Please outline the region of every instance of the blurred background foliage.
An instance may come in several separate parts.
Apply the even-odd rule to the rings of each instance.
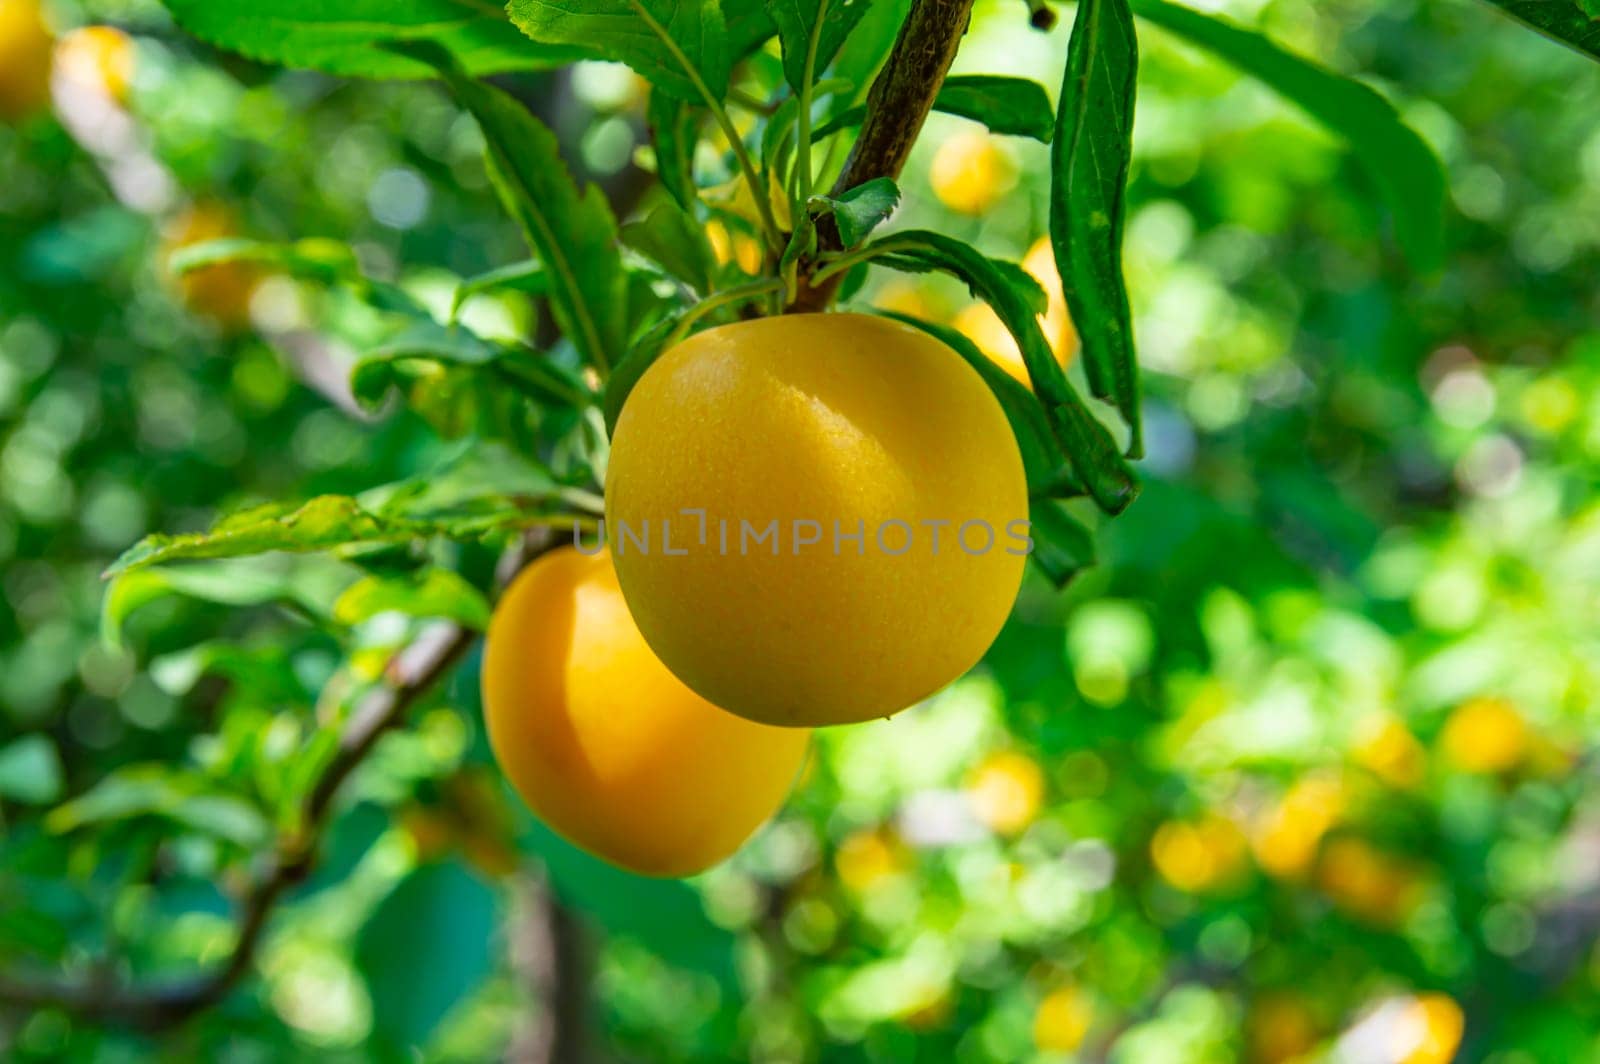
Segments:
[[[924,706],[886,722],[828,731],[788,809],[734,860],[689,883],[640,881],[576,853],[529,820],[490,765],[470,659],[365,765],[340,804],[319,866],[275,912],[254,976],[220,1006],[158,1042],[44,1009],[0,1010],[0,1048],[10,1059],[533,1059],[556,1033],[565,1059],[619,1060],[1537,1062],[1600,1059],[1600,783],[1592,764],[1600,674],[1599,338],[1591,279],[1600,263],[1600,82],[1591,63],[1467,0],[1227,0],[1220,9],[1385,92],[1447,163],[1453,211],[1443,272],[1420,280],[1403,267],[1369,179],[1341,145],[1257,83],[1145,26],[1126,257],[1148,394],[1144,496],[1098,534],[1104,562],[1061,595],[1035,579],[982,668]],[[366,270],[444,314],[458,280],[526,254],[488,192],[477,129],[435,88],[277,71],[208,50],[177,32],[151,0],[49,3],[58,49],[51,110],[0,133],[0,953],[6,971],[69,971],[156,981],[219,958],[233,939],[229,893],[296,807],[340,710],[419,623],[349,590],[370,568],[312,555],[157,569],[103,604],[105,565],[145,532],[195,529],[242,503],[360,490],[459,464],[477,435],[504,435],[493,390],[444,370],[407,379],[410,402],[370,414],[349,394],[349,367],[383,328],[361,301],[242,264],[171,279],[164,262],[176,246],[209,237],[324,238],[352,248]],[[897,225],[939,228],[1020,260],[1046,227],[1046,148],[936,114],[907,172]],[[628,206],[642,190],[643,85],[621,67],[584,63],[568,73],[501,79],[556,128],[575,167]],[[1031,74],[1055,90],[1066,33],[1030,30],[1023,3],[982,2],[957,72]],[[1003,349],[959,285],[884,276],[856,300],[945,319]],[[532,298],[506,290],[468,300],[463,315],[484,336],[542,335]],[[494,562],[482,548],[437,546],[431,559],[483,587]],[[712,243],[737,263],[740,237],[724,231]]]

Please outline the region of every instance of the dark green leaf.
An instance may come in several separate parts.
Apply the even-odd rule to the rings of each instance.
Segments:
[[[1037,320],[1043,298],[1035,281],[1021,282],[1026,275],[1014,264],[997,262],[984,256],[969,245],[939,233],[917,230],[894,234],[871,245],[881,253],[872,261],[905,271],[945,271],[965,281],[975,294],[989,303],[1017,341],[1034,390],[1044,408],[1052,432],[1071,461],[1077,476],[1101,507],[1111,513],[1121,512],[1137,494],[1137,482],[1107,430],[1086,408],[1051,351]]]
[[[876,74],[888,55],[909,11],[910,0],[871,0],[866,13],[840,50],[834,65],[834,75],[843,79],[857,90],[850,95],[859,100],[862,96],[871,78]]]
[[[1121,261],[1127,175],[1130,161],[1138,46],[1127,0],[1081,0],[1070,39],[1052,154],[1050,229],[1054,251],[1072,320],[1079,332],[1085,370],[1093,395],[1113,399],[1130,428],[1129,453],[1136,458],[1142,453],[1138,375],[1130,310]]]
[[[698,198],[694,175],[694,160],[699,122],[704,109],[663,92],[652,90],[648,103],[647,121],[655,153],[657,173],[663,185],[684,210],[692,211]]]
[[[563,45],[598,50],[605,58],[625,63],[661,90],[686,100],[707,103],[720,98],[728,87],[732,59],[729,36],[719,4],[713,0],[585,0],[580,4],[565,0],[510,0],[507,9],[513,22],[532,39],[546,45]]]
[[[720,0],[733,60],[737,61],[744,58],[759,48],[776,34],[776,28],[763,0]]]
[[[866,238],[874,228],[890,216],[900,201],[900,190],[891,178],[881,177],[866,182],[834,197],[822,197],[834,216],[844,248],[852,248]]]
[[[540,857],[563,904],[594,919],[607,933],[637,941],[674,967],[711,976],[726,986],[734,982],[733,937],[708,919],[697,890],[678,880],[646,878],[623,871],[571,845],[542,824],[534,822],[523,845]]]
[[[711,290],[714,267],[714,259],[702,225],[678,206],[664,203],[653,210],[642,220],[624,225],[621,231],[621,239],[627,245],[658,264],[697,292],[704,294]]]
[[[1396,238],[1415,268],[1429,272],[1442,263],[1448,185],[1441,162],[1423,139],[1402,121],[1392,105],[1372,89],[1278,46],[1267,37],[1219,18],[1160,0],[1135,0],[1134,10],[1140,16],[1209,51],[1260,80],[1344,139],[1380,192],[1394,220]],[[1505,7],[1550,8],[1561,6],[1552,3],[1501,4]],[[1590,22],[1589,41],[1600,46],[1600,32]]]
[[[1600,59],[1600,21],[1570,0],[1488,0],[1493,4],[1520,21],[1549,37],[1595,59]]]
[[[385,612],[396,612],[419,618],[444,618],[474,629],[486,629],[491,611],[483,594],[452,570],[434,567],[415,574],[363,578],[346,588],[333,604],[332,617],[340,623],[353,626]]]
[[[0,797],[28,804],[48,804],[59,799],[63,784],[63,772],[56,746],[48,736],[33,734],[18,738],[0,749]]]
[[[1070,514],[1063,503],[1053,500],[1034,499],[1030,506],[1030,537],[1032,541],[1031,558],[1059,590],[1064,587],[1081,571],[1094,565],[1096,558],[1095,544],[1091,531]]]
[[[1036,82],[1021,78],[993,75],[955,75],[947,78],[936,97],[935,109],[979,122],[997,134],[1024,136],[1043,142],[1051,141],[1055,119],[1046,90]]]
[[[640,337],[605,383],[602,399],[602,407],[608,434],[614,432],[616,423],[628,395],[641,376],[664,351],[664,343],[677,324],[676,316],[663,320]]]
[[[452,1008],[474,991],[494,967],[492,947],[497,923],[496,892],[463,865],[453,862],[424,865],[409,873],[377,907],[360,931],[354,956],[371,998],[375,1033],[394,1048],[421,1047]]]
[[[386,41],[429,40],[451,53],[466,71],[474,75],[556,67],[578,59],[599,56],[581,40],[569,46],[533,44],[508,23],[496,4],[469,0],[274,0],[162,0],[182,28],[210,43],[261,62],[316,69],[336,74],[384,78],[416,78],[430,75],[429,66],[380,48]]]
[[[506,93],[468,78],[438,47],[417,45],[404,48],[408,54],[437,65],[457,99],[477,118],[485,136],[490,167],[506,207],[520,224],[532,248],[550,274],[549,306],[563,332],[587,361],[603,370],[615,362],[623,347],[623,323],[616,311],[623,299],[623,274],[616,239],[616,223],[600,189],[592,184],[582,193],[561,160],[555,135]]]
[[[782,49],[785,78],[797,93],[805,90],[808,79],[814,82],[838,54],[845,41],[869,8],[868,0],[767,0],[767,8],[776,26]]]

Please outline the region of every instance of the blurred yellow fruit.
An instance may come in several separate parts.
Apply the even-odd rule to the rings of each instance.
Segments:
[[[44,109],[49,101],[50,66],[52,55],[52,36],[44,21],[40,4],[35,0],[0,0],[0,121],[17,123]]]
[[[1345,836],[1329,840],[1323,847],[1317,867],[1317,886],[1339,907],[1354,916],[1379,926],[1393,927],[1406,918],[1420,899],[1422,882],[1419,873],[1411,863],[1380,850],[1359,837]]]
[[[191,311],[210,318],[227,329],[240,329],[248,323],[251,298],[261,278],[260,270],[252,264],[234,261],[214,264],[187,272],[175,279],[181,298]],[[162,263],[167,263],[174,252],[191,245],[238,235],[238,229],[232,213],[225,205],[213,202],[198,202],[180,213],[164,229],[162,245]]]
[[[882,830],[864,829],[851,833],[840,844],[835,855],[835,866],[840,882],[850,890],[861,893],[899,873],[904,866],[903,851]]]
[[[1025,755],[1017,752],[1000,752],[985,758],[969,775],[966,782],[966,791],[978,818],[999,834],[1016,834],[1032,823],[1038,813],[1044,793],[1044,776],[1038,764]]]
[[[938,316],[922,285],[904,278],[896,278],[879,286],[872,299],[872,304],[879,309],[924,319],[930,319]]]
[[[1359,741],[1353,752],[1355,761],[1392,788],[1409,790],[1422,782],[1426,769],[1426,752],[1420,743],[1402,721],[1392,716],[1385,716],[1381,721],[1368,727],[1366,736]]]
[[[1216,814],[1207,814],[1197,821],[1167,821],[1156,830],[1151,843],[1151,857],[1157,872],[1171,885],[1189,893],[1203,893],[1236,884],[1245,870],[1247,849],[1244,837],[1232,822]]]
[[[1402,1035],[1406,1043],[1405,1055],[1399,1058],[1398,1064],[1448,1064],[1455,1059],[1464,1029],[1464,1015],[1459,1005],[1447,995],[1440,993],[1425,993],[1414,998],[1407,1008],[1402,1024]]]
[[[1280,1064],[1300,1058],[1312,1050],[1319,1040],[1318,1025],[1309,1007],[1301,997],[1291,993],[1281,992],[1264,995],[1251,1005],[1246,1026],[1251,1060],[1264,1064]]]
[[[998,633],[1017,594],[1025,558],[1019,535],[1028,514],[1027,491],[1017,442],[997,400],[972,368],[944,344],[910,326],[867,314],[821,313],[754,319],[699,332],[665,353],[641,376],[616,421],[606,481],[606,523],[626,601],[650,645],[684,682],[715,704],[763,723],[818,726],[886,717],[935,692],[975,665]]]
[[[763,265],[763,255],[760,243],[752,237],[742,232],[733,232],[722,222],[714,219],[706,224],[706,234],[714,256],[720,266],[734,261],[740,270],[751,275],[758,275]]]
[[[1094,1014],[1092,1001],[1078,988],[1068,986],[1053,991],[1040,1002],[1035,1013],[1032,1028],[1034,1042],[1039,1051],[1055,1053],[1073,1053],[1081,1046],[1093,1022]]]
[[[989,210],[1015,184],[1016,172],[1013,162],[996,137],[982,130],[964,129],[949,137],[939,145],[931,164],[929,176],[931,188],[940,202],[953,211],[978,216]]]
[[[1439,738],[1440,749],[1450,763],[1463,772],[1488,774],[1502,772],[1516,767],[1528,752],[1530,736],[1525,722],[1513,705],[1501,698],[1484,697],[1470,700],[1458,707],[1449,717]]]
[[[1346,801],[1342,781],[1335,775],[1318,773],[1309,775],[1294,783],[1257,829],[1253,847],[1257,860],[1267,872],[1280,878],[1299,878],[1310,869],[1324,835],[1336,824],[1344,812]]]
[[[1046,312],[1039,317],[1040,325],[1058,363],[1064,367],[1070,364],[1078,348],[1078,339],[1067,309],[1062,283],[1056,269],[1052,250],[1047,235],[1035,242],[1023,260],[1022,266],[1044,289],[1048,302]],[[971,340],[994,362],[1019,382],[1031,386],[1025,363],[1015,339],[987,303],[975,302],[959,312],[951,324]]]
[[[123,31],[111,26],[97,25],[76,29],[63,36],[56,46],[54,61],[57,76],[67,79],[76,87],[110,98],[120,104],[126,102],[133,75],[135,55],[133,42]]]
[[[492,748],[503,771],[531,808],[546,824],[569,840],[618,865],[646,875],[681,876],[700,871],[731,855],[782,804],[805,756],[809,732],[760,726],[719,710],[680,683],[650,651],[629,614],[607,553],[588,556],[564,547],[539,559],[522,572],[496,606],[488,633],[482,673],[485,718]]]

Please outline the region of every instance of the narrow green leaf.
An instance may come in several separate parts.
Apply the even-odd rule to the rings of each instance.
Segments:
[[[191,771],[175,769],[164,763],[129,765],[105,775],[85,793],[51,810],[44,819],[46,830],[59,834],[90,826],[110,824],[145,816],[160,817],[233,843],[249,851],[261,847],[270,835],[270,824],[257,808],[238,796],[215,791],[213,782]]]
[[[869,9],[868,0],[767,0],[767,8],[776,26],[782,50],[785,78],[797,93],[804,90],[808,73],[814,81],[836,57],[849,35]]]
[[[1533,29],[1594,59],[1600,59],[1600,21],[1570,0],[1488,0],[1492,4]]]
[[[599,188],[591,185],[582,193],[561,160],[555,135],[506,93],[468,78],[446,53],[435,46],[405,45],[404,52],[437,66],[456,98],[476,117],[484,133],[491,171],[506,207],[520,224],[532,248],[551,276],[549,305],[563,332],[587,361],[603,371],[615,362],[623,347],[623,323],[614,310],[623,303],[623,278],[615,220]]]
[[[1447,181],[1441,162],[1425,141],[1400,119],[1392,104],[1372,89],[1280,47],[1265,36],[1217,17],[1160,0],[1134,0],[1133,9],[1139,16],[1211,52],[1251,76],[1256,77],[1345,140],[1383,198],[1394,221],[1396,239],[1415,269],[1428,272],[1440,267],[1444,253],[1444,223],[1448,204]],[[1548,3],[1501,4],[1510,7],[1549,9],[1563,5]],[[1600,47],[1600,30],[1590,23],[1590,42]]]
[[[990,259],[966,244],[934,231],[914,230],[894,234],[868,246],[879,250],[874,263],[914,272],[944,271],[964,280],[976,295],[989,303],[1018,342],[1035,394],[1044,408],[1051,430],[1087,490],[1105,511],[1117,514],[1137,496],[1138,484],[1106,428],[1091,414],[1057,362],[1039,326],[1038,315],[1043,305],[1042,291],[1015,265]]]
[[[1034,499],[1030,506],[1030,537],[1032,541],[1031,558],[1058,589],[1063,588],[1081,571],[1094,565],[1096,560],[1095,542],[1090,530],[1070,514],[1064,505],[1058,501]]]
[[[1052,152],[1050,231],[1055,255],[1072,319],[1080,334],[1085,371],[1094,396],[1113,399],[1130,428],[1129,454],[1136,458],[1142,453],[1138,375],[1131,316],[1121,261],[1127,175],[1130,161],[1138,46],[1127,0],[1081,0],[1070,39]]]
[[[999,75],[955,75],[947,78],[936,97],[935,108],[942,112],[960,116],[983,124],[996,134],[1022,136],[1049,143],[1053,135],[1055,116],[1045,88],[1033,80]]]
[[[178,276],[210,266],[236,262],[248,262],[307,281],[331,287],[343,285],[376,310],[428,319],[428,310],[398,286],[364,276],[350,247],[327,238],[310,238],[289,243],[277,243],[238,237],[228,237],[189,245],[175,251],[168,260],[168,268]]]
[[[332,607],[333,619],[342,624],[354,626],[383,613],[396,612],[419,618],[439,618],[451,620],[467,627],[481,630],[487,628],[491,609],[484,595],[458,574],[448,569],[432,567],[417,573],[388,576],[368,576],[357,581],[344,590]]]
[[[835,197],[819,197],[829,208],[836,221],[844,248],[852,248],[866,238],[875,227],[887,219],[898,205],[901,194],[899,188],[891,178],[881,177],[865,182]]]
[[[513,22],[532,39],[545,45],[563,45],[598,50],[605,58],[625,63],[661,90],[689,101],[708,102],[708,97],[721,98],[728,86],[732,60],[729,33],[717,0],[587,0],[579,5],[567,0],[510,0],[507,9]]]
[[[510,24],[497,4],[482,0],[302,0],[162,0],[180,26],[202,40],[258,61],[343,75],[379,78],[417,78],[431,75],[430,66],[380,48],[385,42],[425,39],[445,49],[472,75],[553,68],[583,58],[596,58],[600,54],[580,40],[564,45],[531,43]]]
[[[694,160],[702,108],[671,95],[652,89],[647,109],[647,122],[655,153],[657,173],[662,185],[684,210],[692,211],[699,197],[694,178]]]
[[[855,89],[848,98],[860,99],[871,81],[885,61],[898,35],[910,8],[910,0],[871,0],[866,13],[839,51],[833,70],[835,76],[843,79]]]
[[[664,203],[652,210],[644,219],[623,226],[620,234],[623,243],[660,265],[670,274],[701,294],[709,293],[716,265],[703,226],[677,205]]]

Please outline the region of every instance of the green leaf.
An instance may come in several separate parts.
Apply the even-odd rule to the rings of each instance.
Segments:
[[[460,280],[452,299],[449,318],[451,323],[455,322],[463,305],[474,296],[488,292],[504,290],[513,290],[532,295],[545,295],[549,292],[550,278],[542,264],[532,259],[509,264]]]
[[[263,846],[271,834],[268,821],[256,807],[241,798],[212,790],[210,781],[192,772],[176,770],[165,764],[139,764],[113,770],[83,794],[51,810],[44,819],[46,829],[58,835],[89,826],[113,823],[145,816],[160,817],[228,841],[250,851]]]
[[[1064,588],[1079,572],[1093,566],[1097,560],[1093,533],[1069,513],[1063,503],[1049,499],[1033,499],[1030,505],[1030,537],[1032,541],[1031,558],[1058,589]]]
[[[959,75],[949,77],[934,100],[934,110],[979,122],[996,134],[1029,137],[1042,142],[1050,142],[1054,130],[1055,116],[1043,87],[1029,80],[995,75]],[[855,106],[840,112],[816,128],[812,135],[813,141],[851,127],[858,126],[865,119],[865,106]]]
[[[63,771],[55,743],[42,733],[22,736],[0,749],[0,797],[28,804],[48,804],[59,799],[63,786]]]
[[[579,406],[589,401],[588,388],[579,375],[526,346],[486,341],[461,325],[443,326],[427,320],[416,322],[391,339],[368,349],[352,369],[351,390],[353,397],[369,411],[378,408],[397,379],[397,373],[404,364],[418,361],[485,370],[544,404],[562,406]]]
[[[623,305],[623,278],[615,220],[599,188],[592,184],[582,193],[561,160],[555,135],[510,96],[490,86],[473,81],[437,46],[405,45],[405,52],[437,66],[456,98],[474,115],[483,131],[491,172],[507,209],[520,224],[530,244],[550,275],[549,304],[559,326],[584,358],[602,371],[613,365],[623,348],[623,323],[617,309]]]
[[[955,75],[947,78],[936,97],[935,109],[982,123],[996,134],[1024,136],[1043,142],[1050,142],[1054,130],[1055,116],[1045,88],[1033,80],[997,75]]]
[[[492,948],[498,920],[496,894],[492,888],[457,861],[426,864],[412,871],[380,902],[360,931],[355,948],[355,962],[364,978],[372,1005],[374,1034],[395,1049],[421,1047],[450,1011],[475,990],[494,968]]]
[[[867,11],[854,31],[843,45],[834,64],[834,75],[843,79],[857,90],[853,95],[858,100],[869,82],[885,61],[902,27],[910,7],[910,0],[871,0]]]
[[[333,495],[319,496],[297,507],[273,503],[227,516],[207,532],[149,535],[119,557],[106,572],[113,575],[169,561],[237,557],[274,551],[311,552],[363,544],[395,543],[432,537],[471,538],[546,523],[558,513],[552,504],[561,496],[545,479],[541,493],[521,498],[494,495],[471,507],[459,504],[457,509],[422,517],[402,513],[402,505],[415,506],[426,494],[426,486],[417,486],[409,496],[398,489],[385,489],[399,500],[384,510],[370,509],[354,497]]]
[[[1441,163],[1427,143],[1400,119],[1392,104],[1370,88],[1278,46],[1264,35],[1213,16],[1159,0],[1134,0],[1137,15],[1205,49],[1260,80],[1344,139],[1383,197],[1394,221],[1396,239],[1415,269],[1429,271],[1439,268],[1444,256],[1444,223],[1448,203],[1447,180]],[[1524,3],[1500,6],[1550,9],[1561,5]],[[1589,42],[1600,47],[1600,30],[1590,23]]]
[[[850,34],[870,7],[868,0],[767,0],[767,8],[776,26],[782,50],[785,78],[797,93],[805,91],[808,79],[815,81],[834,59]]]
[[[901,193],[894,181],[886,176],[868,181],[834,197],[818,197],[830,208],[836,222],[843,245],[847,249],[856,246],[878,225],[891,215],[899,202]]]
[[[694,160],[702,108],[671,95],[652,89],[647,110],[647,121],[654,149],[658,177],[668,192],[685,211],[692,211],[699,197],[694,178]]]
[[[550,68],[599,54],[580,41],[567,45],[541,45],[529,41],[507,22],[497,5],[483,0],[288,0],[162,0],[180,26],[208,43],[262,62],[319,70],[341,75],[381,78],[416,78],[430,75],[428,66],[380,48],[386,41],[429,40],[452,54],[465,70],[474,75]]]
[[[997,365],[966,335],[949,326],[934,323],[896,312],[878,311],[880,315],[908,324],[930,334],[953,349],[976,370],[999,402],[1013,430],[1022,457],[1030,495],[1058,491],[1063,481],[1065,457],[1051,430],[1043,408],[1031,392]]]
[[[868,248],[878,250],[873,262],[911,272],[944,271],[964,280],[977,296],[989,303],[1017,341],[1035,393],[1043,407],[1052,432],[1069,459],[1079,479],[1102,508],[1111,513],[1121,512],[1138,494],[1137,482],[1107,430],[1087,409],[1052,352],[1037,322],[1044,294],[1015,264],[993,261],[965,243],[932,231],[912,230],[884,237]]]
[[[543,824],[532,822],[521,846],[537,854],[548,872],[554,889],[563,904],[594,919],[609,935],[636,940],[673,967],[707,975],[727,987],[735,981],[733,936],[709,920],[698,892],[683,881],[642,877],[615,867],[565,841]]]
[[[341,563],[309,559],[269,558],[244,560],[226,560],[174,568],[149,567],[120,572],[109,582],[101,602],[101,637],[109,646],[123,646],[123,630],[129,616],[144,605],[176,595],[236,607],[281,604],[314,616],[325,614],[325,603],[349,582],[352,572]]]
[[[1142,453],[1138,376],[1131,317],[1121,260],[1127,175],[1130,161],[1138,46],[1127,0],[1081,0],[1070,39],[1052,152],[1050,229],[1054,251],[1072,321],[1079,331],[1086,375],[1094,396],[1112,398],[1130,428],[1129,454],[1136,458]]]
[[[701,294],[710,293],[716,264],[703,228],[692,216],[676,205],[663,203],[652,210],[643,220],[624,225],[620,233],[623,243],[660,265],[670,274]]]
[[[602,397],[602,408],[608,434],[614,432],[616,423],[628,395],[643,374],[665,350],[665,342],[678,324],[677,316],[673,316],[663,320],[641,336],[606,381]]]
[[[713,0],[585,0],[580,4],[565,0],[510,0],[507,9],[513,22],[532,39],[544,45],[573,46],[596,50],[605,58],[627,64],[657,88],[683,99],[708,103],[724,95],[729,82],[732,60],[729,36],[720,4]]]
[[[458,574],[450,570],[434,567],[418,573],[396,576],[369,576],[352,583],[334,602],[331,615],[338,623],[354,626],[385,612],[398,612],[412,617],[449,619],[469,628],[486,629],[489,621],[490,607],[484,595]]]
[[[1600,22],[1594,17],[1593,12],[1567,0],[1488,0],[1494,5],[1535,30],[1592,58],[1600,59]]]
[[[299,279],[328,286],[345,285],[376,310],[426,318],[428,310],[398,286],[368,278],[360,272],[358,262],[348,245],[324,238],[310,238],[285,244],[237,237],[229,237],[195,243],[176,250],[168,260],[168,267],[176,276],[214,265],[236,262],[254,263]]]
[[[745,58],[774,36],[776,28],[763,0],[721,0],[721,6],[733,59],[737,61]]]

